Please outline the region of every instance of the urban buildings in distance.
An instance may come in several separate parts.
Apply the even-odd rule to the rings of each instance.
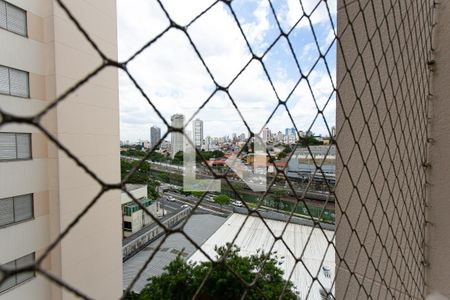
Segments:
[[[156,126],[152,126],[150,129],[150,147],[152,148],[156,146],[160,140],[161,138],[161,130],[160,128]],[[159,148],[158,146],[157,148]]]
[[[120,191],[112,190],[103,194],[70,232],[47,253],[46,248],[56,240],[99,193],[99,183],[84,171],[36,127],[23,124],[11,124],[0,128],[0,266],[4,269],[14,270],[33,265],[46,254],[39,267],[56,279],[73,287],[80,293],[95,299],[119,299],[122,295],[122,266],[120,202]],[[100,58],[63,10],[52,0],[27,1],[9,0],[0,0],[0,106],[2,111],[18,116],[36,115],[92,70],[93,64]],[[120,182],[120,160],[118,147],[112,146],[119,144],[119,111],[118,74],[115,68],[102,69],[101,76],[94,76],[80,86],[75,93],[69,94],[55,107],[46,113],[40,124],[57,140],[104,182]],[[85,30],[97,38],[96,43],[110,59],[117,60],[117,21],[115,0],[86,0],[82,1],[66,1],[69,11],[81,12],[77,15]],[[5,300],[25,299],[42,300],[68,300],[76,297],[73,293],[52,282],[38,271],[14,273],[0,284],[0,299]],[[95,21],[91,16],[102,16]]]
[[[196,148],[201,149],[203,144],[203,121],[199,119],[195,119],[193,123],[193,142]]]
[[[172,132],[171,135],[171,157],[174,158],[176,153],[183,150],[183,134],[178,132]],[[183,128],[184,124],[184,115],[180,114],[173,114],[171,118],[171,126],[175,128]]]

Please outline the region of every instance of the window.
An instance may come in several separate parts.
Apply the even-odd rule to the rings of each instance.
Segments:
[[[25,98],[29,98],[29,73],[24,71],[19,70],[3,66],[0,66],[0,93]]]
[[[0,199],[0,226],[3,226],[27,220],[32,219],[34,215],[33,210],[33,194],[24,195],[6,198]]]
[[[0,161],[11,160],[23,160],[32,158],[31,151],[31,133],[0,133]]]
[[[124,230],[127,231],[132,231],[132,226],[131,222],[125,221],[123,222]]]
[[[9,278],[0,285],[0,293],[13,287],[18,285],[23,282],[34,277],[36,272],[32,271],[30,272],[22,272],[15,274]],[[9,270],[7,271],[12,271],[33,265],[35,262],[35,253],[32,253],[5,264],[1,265],[2,269]],[[0,273],[0,281],[2,278],[3,273]]]
[[[2,0],[0,0],[0,27],[9,31],[23,36],[27,36],[27,22],[26,11],[13,5]]]

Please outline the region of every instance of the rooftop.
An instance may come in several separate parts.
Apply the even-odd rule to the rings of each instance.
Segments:
[[[284,277],[288,279],[292,272],[291,280],[299,293],[300,299],[322,299],[319,293],[320,287],[316,279],[314,282],[312,276],[317,277],[322,284],[328,288],[332,286],[335,266],[335,251],[328,241],[334,241],[334,232],[329,230],[322,230],[305,225],[295,224],[289,223],[283,235],[283,239],[287,245],[297,257],[302,256],[302,263],[295,264],[295,260],[285,245],[282,241],[277,241],[272,251],[276,251],[279,257],[285,257],[281,261],[280,267],[284,272]],[[224,245],[228,242],[231,242],[239,230],[241,225],[245,223],[236,239],[235,243],[241,250],[242,255],[248,255],[256,254],[259,249],[268,251],[274,242],[274,238],[269,231],[260,218],[251,216],[245,222],[246,215],[236,213],[229,217],[226,221],[201,247],[210,257],[215,257],[214,247]],[[268,219],[264,220],[275,235],[280,235],[287,223],[285,222]],[[207,259],[198,249],[190,258],[191,261],[205,261]],[[327,270],[327,274],[324,273],[322,266]]]
[[[181,233],[175,233],[168,237],[166,241],[161,245],[155,256],[148,265],[132,289],[136,292],[140,292],[145,286],[149,277],[159,275],[163,272],[163,268],[166,266],[179,255],[186,259],[194,253],[196,249]],[[184,232],[188,235],[199,245],[203,244],[225,221],[225,218],[208,214],[195,214],[190,217],[184,228]],[[163,238],[161,237],[149,245],[143,250],[123,263],[123,285],[124,289],[127,287],[150,256],[155,250]]]
[[[126,190],[130,192],[134,190],[135,190],[142,188],[147,186],[144,184],[125,184],[125,186]]]

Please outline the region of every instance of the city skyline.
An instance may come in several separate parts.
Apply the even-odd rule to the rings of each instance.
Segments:
[[[238,137],[243,134],[248,138],[249,133],[244,130],[235,132],[225,132],[225,134],[220,135],[215,135],[212,133],[207,134],[204,132],[211,132],[211,129],[205,124],[204,120],[196,118],[196,120],[202,121],[202,142],[208,137],[213,139],[218,138],[229,137],[231,140],[235,134]],[[288,127],[280,129],[274,129],[267,127],[272,135],[277,135],[280,133],[285,137],[288,130],[292,135],[295,134],[295,127]],[[140,142],[149,141],[152,146],[151,136],[149,140],[144,137],[139,137],[136,139],[129,139],[121,137],[120,140],[123,142],[127,141],[131,143],[135,143]],[[195,142],[192,134],[194,133],[194,122],[191,122],[192,126],[185,125],[186,134],[188,134],[193,140],[191,141]],[[311,131],[315,136],[329,137],[330,134],[326,130],[325,134]],[[332,137],[335,135],[335,125],[328,127]],[[149,124],[150,128],[158,128],[160,131],[160,138],[162,137],[161,128],[155,124]],[[306,132],[306,130],[298,128],[300,136]],[[164,140],[167,141],[171,141],[171,134],[168,134]],[[261,132],[261,137],[263,137],[265,127]],[[191,126],[193,130],[188,130]],[[164,135],[167,130],[165,128]],[[178,113],[174,115],[179,115]]]
[[[286,103],[290,116],[283,106],[279,106],[267,125],[277,131],[293,126],[290,115],[299,130],[308,130],[312,126],[311,131],[323,135],[327,132],[324,122],[325,117],[330,127],[335,125],[335,47],[333,43],[334,31],[330,25],[327,7],[323,5],[315,6],[314,1],[304,3],[302,8],[295,0],[284,3],[275,3],[274,8],[282,27],[286,31],[292,29],[290,36],[296,55],[302,58],[301,65],[303,73],[310,73],[307,80],[302,80],[291,55],[285,55],[290,49],[284,37],[275,43],[263,60],[267,74],[259,61],[254,60],[246,65],[251,58],[250,52],[228,8],[220,2],[188,28],[207,66],[220,84],[227,86],[239,70],[246,68],[228,89],[229,95],[219,90],[211,97],[198,114],[194,115],[216,88],[196,53],[184,35],[176,30],[170,30],[154,45],[145,50],[127,66],[159,113],[154,110],[123,73],[119,74],[120,96],[121,140],[137,140],[143,137],[150,124],[158,126],[164,133],[167,129],[160,115],[170,124],[170,116],[177,112],[183,114],[187,120],[198,118],[204,121],[204,135],[222,136],[234,132],[248,132],[242,120],[243,117],[253,132],[260,132],[279,102],[278,97],[283,100],[294,90]],[[132,7],[122,0],[117,3],[120,13],[118,21],[119,59],[125,59],[168,25],[168,21],[158,4],[152,1],[137,0]],[[242,26],[252,48],[260,56],[276,38],[279,32],[270,7],[267,2],[233,1],[232,5],[239,13],[237,17]],[[185,25],[190,16],[208,7],[210,1],[202,1],[195,5],[181,3],[169,6],[169,12],[179,24]],[[316,9],[311,21],[314,25],[318,46],[307,22],[304,18],[296,25],[294,21],[303,10],[307,12]],[[327,66],[321,61],[315,64],[319,49],[324,51],[329,48],[326,56]],[[332,18],[335,18],[336,1],[328,1]],[[233,98],[241,117],[234,106],[229,96]],[[323,116],[317,114],[318,107],[322,110]]]
[[[196,120],[199,124],[199,128],[201,128],[201,132],[196,140],[194,135],[196,130],[195,122],[192,125],[192,131],[188,129],[190,127],[186,125],[185,129],[187,135],[191,137],[192,141],[196,146],[201,147],[207,150],[209,144],[208,141],[215,141],[223,139],[227,139],[230,141],[246,141],[249,133],[239,132],[234,132],[220,136],[208,135],[203,135],[204,125],[203,120],[197,119]],[[266,142],[278,142],[291,143],[295,142],[298,138],[303,136],[308,133],[300,129],[297,137],[295,134],[295,128],[286,128],[283,130],[272,130],[266,126],[261,133],[261,138]],[[126,144],[144,143],[148,141],[150,146],[153,147],[152,135],[150,133],[150,139],[141,138],[136,140],[120,139],[121,143]],[[159,138],[161,138],[160,128],[154,125],[150,127],[150,131],[155,128],[159,130]],[[163,140],[172,143],[171,133]],[[331,136],[335,136],[335,126],[330,128]],[[313,132],[314,136],[329,137],[329,135],[325,135],[317,134]],[[180,114],[174,114],[171,118],[175,116],[183,116],[184,121],[184,116]],[[175,126],[179,126],[177,122]],[[268,132],[268,136],[264,135]]]

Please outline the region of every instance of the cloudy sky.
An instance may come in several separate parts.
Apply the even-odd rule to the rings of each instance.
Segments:
[[[185,26],[189,24],[187,32],[217,83],[225,87],[231,85],[228,91],[249,127],[256,132],[260,131],[278,104],[277,96],[284,101],[289,96],[287,105],[298,130],[306,130],[311,127],[312,132],[327,135],[328,131],[322,117],[316,118],[318,109],[322,110],[330,128],[335,124],[335,100],[332,81],[335,81],[335,49],[334,32],[331,20],[335,23],[336,1],[303,0],[272,0],[277,18],[283,31],[289,33],[288,37],[301,69],[300,73],[286,38],[280,37],[280,30],[267,0],[234,0],[231,6],[253,52],[258,56],[265,54],[262,60],[269,76],[267,76],[260,61],[252,59],[252,54],[228,6],[223,3],[206,0],[185,1],[175,0],[160,0],[172,20],[178,25]],[[128,64],[129,71],[148,95],[153,104],[169,123],[171,114],[182,113],[189,119],[217,88],[184,32],[172,27]],[[144,45],[167,29],[170,23],[158,2],[150,0],[118,0],[119,60],[126,60]],[[120,98],[121,140],[149,139],[149,126],[156,125],[166,132],[167,128],[149,104],[134,86],[126,74],[120,73]],[[196,117],[204,120],[204,135],[221,136],[248,132],[226,92],[217,91]],[[267,126],[276,131],[293,126],[284,107],[280,105]],[[330,48],[324,60],[320,58],[319,49],[324,54]],[[198,15],[209,7],[208,11],[192,22]],[[332,16],[330,21],[327,5]],[[274,89],[270,85],[269,77],[273,83]],[[301,74],[306,75],[308,80],[302,78]],[[332,76],[328,76],[327,67]]]

